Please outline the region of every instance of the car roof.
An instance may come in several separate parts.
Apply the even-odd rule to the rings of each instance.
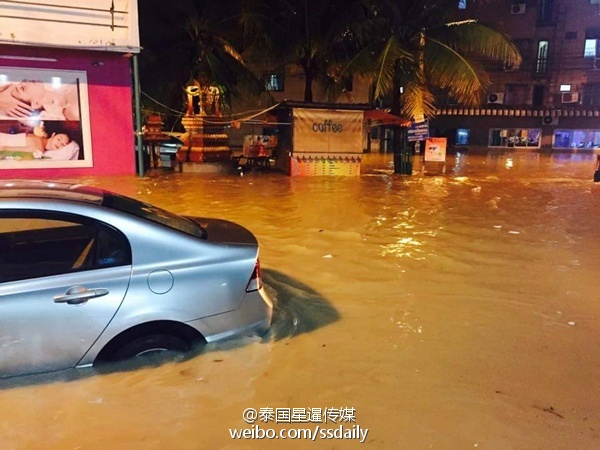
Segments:
[[[0,183],[0,199],[6,198],[19,199],[27,198],[36,199],[57,199],[75,201],[101,205],[107,192],[99,188],[74,183],[34,180],[2,180]]]

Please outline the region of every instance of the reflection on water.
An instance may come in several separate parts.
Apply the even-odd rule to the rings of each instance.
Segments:
[[[355,448],[357,442],[334,440],[308,444],[302,440],[231,440],[227,429],[249,427],[241,418],[245,408],[355,407],[357,424],[369,430],[369,448],[596,448],[600,423],[597,385],[600,349],[594,344],[600,324],[600,306],[597,301],[597,264],[600,259],[600,183],[592,183],[595,160],[592,154],[549,154],[525,152],[466,152],[448,156],[446,174],[421,169],[421,161],[415,159],[413,177],[394,175],[390,155],[366,155],[360,177],[291,178],[275,172],[246,172],[244,176],[152,173],[141,179],[133,177],[86,178],[82,181],[112,189],[175,212],[233,220],[251,229],[259,239],[266,286],[279,303],[272,330],[263,338],[249,337],[209,345],[197,354],[160,365],[94,375],[64,375],[8,383],[0,392],[0,448],[125,448],[129,449],[268,448]],[[297,423],[274,426],[299,429],[306,426]]]
[[[265,336],[266,341],[293,337],[303,333],[311,332],[340,319],[339,314],[328,301],[307,285],[297,282],[287,275],[275,271],[265,270],[263,274],[267,291],[274,300],[276,305],[272,327]]]

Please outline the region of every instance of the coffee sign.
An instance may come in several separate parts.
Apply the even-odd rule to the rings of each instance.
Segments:
[[[333,155],[337,154],[362,153],[363,147],[363,111],[354,111],[323,109],[295,108],[293,112],[293,133],[294,153],[315,153]]]
[[[312,128],[313,132],[332,132],[334,133],[343,131],[343,125],[340,123],[335,123],[331,120],[326,120],[322,123],[313,123]]]

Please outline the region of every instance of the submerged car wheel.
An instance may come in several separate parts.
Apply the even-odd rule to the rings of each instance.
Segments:
[[[117,361],[140,357],[145,357],[158,354],[163,354],[167,352],[178,353],[182,353],[190,349],[190,345],[182,339],[176,336],[160,334],[153,334],[136,338],[124,345],[115,352],[112,359]]]

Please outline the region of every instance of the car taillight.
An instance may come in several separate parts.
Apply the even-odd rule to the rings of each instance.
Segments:
[[[252,275],[247,285],[246,292],[250,292],[258,290],[263,287],[261,272],[260,263],[258,259],[257,259]]]

